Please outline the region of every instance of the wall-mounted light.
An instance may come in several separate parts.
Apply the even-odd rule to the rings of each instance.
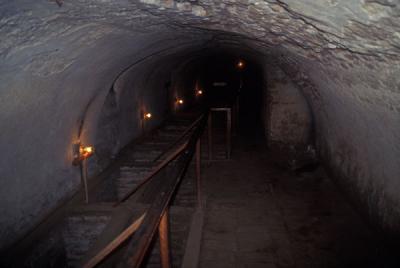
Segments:
[[[82,161],[88,158],[94,154],[94,147],[92,146],[84,146],[79,142],[78,142],[73,145],[73,156],[74,154],[73,164],[76,165],[80,164]]]
[[[177,104],[182,105],[183,105],[184,101],[183,99],[178,98],[177,100]]]
[[[153,113],[148,112],[146,108],[144,107],[143,107],[140,113],[141,113],[141,116],[142,120],[140,120],[142,131],[142,133],[145,133],[146,131],[146,125],[151,122],[149,122],[153,115],[151,114]]]
[[[91,146],[81,146],[80,148],[80,152],[83,158],[87,158],[94,154],[94,148]]]
[[[196,95],[199,96],[201,96],[203,93],[203,91],[199,89],[199,90],[196,91]]]
[[[152,114],[148,112],[149,113],[145,113],[144,115],[144,119],[148,119],[147,120],[152,118]]]
[[[238,69],[243,69],[245,66],[245,62],[243,60],[239,60],[236,65]]]
[[[73,144],[73,165],[79,165],[81,170],[81,177],[82,183],[84,187],[85,197],[85,203],[89,203],[88,189],[87,176],[88,178],[87,163],[87,159],[94,154],[94,147],[92,146],[83,146],[79,140],[77,143]]]

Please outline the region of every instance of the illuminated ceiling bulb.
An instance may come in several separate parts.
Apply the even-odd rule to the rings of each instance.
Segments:
[[[150,119],[152,116],[152,114],[150,113],[145,113],[144,118],[146,119]]]
[[[203,91],[202,90],[198,90],[197,93],[198,95],[202,95],[203,93]]]
[[[177,102],[178,104],[182,105],[184,103],[183,99],[178,99]]]
[[[237,64],[238,69],[239,68],[243,68],[244,66],[244,62],[241,60],[240,59],[238,63]]]

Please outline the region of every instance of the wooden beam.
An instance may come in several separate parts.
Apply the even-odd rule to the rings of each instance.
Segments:
[[[161,219],[158,229],[159,235],[160,249],[161,267],[164,268],[170,268],[170,260],[169,239],[169,232],[168,213],[168,209],[166,209]]]
[[[230,159],[231,155],[231,137],[232,131],[231,133],[232,125],[231,110],[230,108],[226,110],[227,121],[226,138],[226,155],[227,159]]]
[[[201,247],[202,232],[203,228],[204,218],[204,213],[202,209],[198,209],[193,215],[190,229],[188,237],[186,244],[186,247],[181,267],[188,268],[197,268],[199,260]]]
[[[213,160],[212,159],[212,114],[210,111],[208,118],[208,153],[209,161]]]
[[[87,262],[83,265],[83,268],[90,268],[94,267],[98,264],[111,253],[119,246],[131,236],[139,227],[143,221],[146,215],[146,213],[144,213],[121,233],[112,241],[108,244],[92,258]]]
[[[88,182],[88,172],[87,159],[83,159],[80,163],[81,177],[83,188],[84,189],[85,203],[88,204],[89,202],[89,197]]]
[[[197,199],[198,207],[201,208],[202,208],[202,201],[201,182],[201,138],[199,138],[196,144],[196,172],[197,190]]]

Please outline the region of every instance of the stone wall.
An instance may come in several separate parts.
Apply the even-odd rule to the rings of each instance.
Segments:
[[[1,35],[8,37],[0,42],[0,66],[0,152],[0,249],[11,245],[73,194],[80,187],[80,175],[79,168],[72,166],[72,144],[79,140],[84,144],[96,144],[109,142],[103,135],[108,136],[116,147],[121,148],[131,138],[141,134],[135,106],[130,104],[142,100],[155,114],[154,124],[161,121],[164,115],[163,84],[172,67],[178,64],[181,58],[170,56],[196,49],[205,37],[197,34],[167,31],[161,25],[155,32],[146,14],[130,13],[131,19],[136,21],[135,28],[131,30],[104,22],[98,17],[90,19],[90,7],[72,7],[71,13],[64,14],[67,3],[61,9],[50,2],[26,3],[0,3],[2,28]],[[137,69],[130,71],[131,77],[120,84],[119,91],[112,93],[114,83],[118,76],[132,67]],[[92,160],[90,168],[94,173],[107,163],[107,158],[99,162]],[[118,137],[113,141],[112,135],[103,132],[107,124],[111,128],[118,126]],[[106,120],[106,113],[120,121]],[[20,11],[19,4],[26,8],[26,13]],[[115,148],[107,152],[115,153]]]
[[[397,1],[389,0],[310,1],[306,0],[182,1],[141,0],[99,1],[63,0],[61,7],[53,1],[36,1],[14,0],[0,3],[0,146],[0,248],[9,245],[26,232],[79,187],[79,170],[71,165],[72,157],[71,145],[79,139],[86,144],[94,144],[101,139],[98,131],[104,123],[100,118],[105,103],[113,105],[120,103],[127,114],[138,110],[123,104],[124,100],[137,96],[158,111],[150,95],[164,97],[157,90],[164,85],[167,70],[214,47],[222,50],[239,51],[237,55],[259,58],[265,64],[275,61],[303,92],[312,110],[318,149],[326,165],[369,218],[390,233],[400,233],[400,183],[399,179],[400,169],[400,90],[399,85],[400,67],[400,7]],[[136,69],[129,73],[142,79],[127,78],[123,84],[136,89],[108,98],[116,78],[131,67]],[[129,131],[118,134],[119,146],[135,135],[138,123],[126,114],[119,114],[119,126],[131,123]],[[117,106],[110,114],[121,110]],[[153,88],[148,93],[142,88]]]
[[[312,118],[310,109],[306,100],[303,94],[287,75],[277,66],[272,66],[267,69],[266,79],[267,77],[265,100],[266,113],[264,121],[266,136],[269,147],[290,147],[305,148],[308,144],[312,144]]]
[[[399,159],[400,149],[398,145],[400,125],[398,109],[400,101],[400,96],[395,92],[399,82],[397,77],[400,73],[400,69],[394,66],[390,68],[384,63],[375,62],[373,67],[368,67],[364,64],[353,62],[358,65],[350,68],[332,66],[314,65],[304,59],[297,59],[293,58],[283,60],[282,66],[303,91],[312,103],[316,129],[317,148],[325,166],[335,180],[359,209],[359,211],[377,227],[381,228],[388,234],[395,237],[400,235],[400,230],[398,225],[400,217],[400,200],[397,193],[400,188],[399,176],[400,172],[400,164]],[[307,65],[309,71],[308,75],[299,71],[298,67],[300,62]]]

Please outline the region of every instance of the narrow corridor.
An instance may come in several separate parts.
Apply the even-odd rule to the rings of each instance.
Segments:
[[[0,234],[0,267],[56,268],[85,267],[185,268],[208,267],[345,268],[400,268],[400,97],[400,0],[390,0],[124,0],[63,0],[31,1],[0,1]],[[201,177],[204,191],[198,191]],[[231,139],[229,129],[236,132]]]

